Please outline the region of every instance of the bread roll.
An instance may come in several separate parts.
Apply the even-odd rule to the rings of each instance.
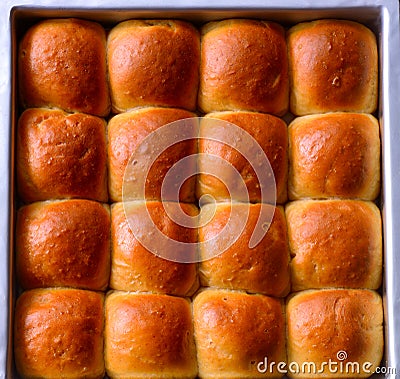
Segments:
[[[199,237],[201,262],[199,267],[201,283],[206,286],[256,292],[279,297],[287,295],[290,286],[289,279],[289,251],[285,216],[282,208],[264,204],[240,204],[218,203],[215,209],[215,214],[210,222],[199,228]],[[254,247],[250,248],[249,244],[259,216],[266,218],[263,224],[263,235],[259,244]],[[223,234],[222,242],[226,241],[227,236],[237,238],[226,250],[222,251],[221,242],[212,242],[213,238]],[[209,212],[214,213],[214,205],[206,205],[201,214],[201,225],[209,216]],[[237,212],[243,219],[247,213],[247,208],[249,213],[242,233],[241,226],[233,212]],[[233,226],[228,228],[228,222],[233,221]],[[212,243],[202,244],[207,241]]]
[[[15,363],[19,374],[22,378],[91,378],[102,378],[104,374],[103,343],[103,327],[104,323],[103,308],[103,294],[84,290],[58,288],[56,289],[36,289],[25,292],[18,298],[15,309],[14,342]]]
[[[312,290],[300,292],[291,297],[287,304],[287,346],[290,378],[353,378],[368,377],[372,375],[381,362],[383,351],[383,321],[382,300],[378,294],[369,290],[356,290],[335,289],[331,290]]]
[[[287,35],[289,66],[289,72],[291,84],[290,99],[290,106],[291,112],[297,115],[302,115],[335,111],[345,111],[365,113],[373,113],[377,107],[378,87],[378,58],[376,37],[369,29],[362,25],[352,21],[331,19],[300,23],[290,28]]]
[[[210,155],[217,156],[229,163],[238,170],[247,189],[247,193],[251,202],[268,202],[268,199],[262,199],[260,185],[268,187],[269,183],[264,183],[262,177],[258,178],[256,170],[260,170],[259,161],[259,155],[264,153],[270,164],[274,178],[267,178],[276,185],[276,203],[285,203],[287,196],[287,173],[288,169],[287,146],[287,127],[284,121],[274,116],[258,113],[238,111],[239,112],[219,112],[207,114],[200,124],[199,154],[207,154],[206,159],[199,158],[199,173],[197,187],[197,197],[208,194],[218,200],[226,200],[230,199],[244,201],[244,199],[236,198],[234,193],[230,190],[238,188],[236,178],[232,175],[223,180],[227,174],[226,169],[221,167],[221,178],[207,174],[217,163],[208,159]],[[235,132],[229,124],[234,124],[243,130],[243,135],[239,135],[236,142],[242,149],[235,149],[227,143]],[[216,125],[223,130],[217,137],[226,144],[214,140],[216,134],[215,125],[212,119],[216,119]],[[249,146],[248,139],[259,145],[250,151],[247,150]]]
[[[132,224],[138,226],[141,235],[148,235],[151,239],[155,239],[153,228],[157,228],[168,238],[187,244],[186,252],[188,256],[195,256],[195,243],[197,239],[197,229],[177,225],[168,215],[160,202],[147,202],[145,203],[129,203],[129,223],[126,214],[126,204],[122,203],[113,204],[111,213],[112,217],[111,235],[112,239],[112,265],[110,287],[115,289],[127,291],[146,291],[184,296],[191,293],[197,289],[197,274],[196,265],[177,262],[165,259],[165,254],[169,253],[167,245],[163,246],[164,250],[148,251],[134,235],[131,228]],[[197,214],[197,209],[191,204],[181,204],[182,210],[193,217]],[[149,225],[146,221],[144,212],[149,212],[152,221]]]
[[[331,200],[311,201],[297,201],[287,204],[286,212],[289,240],[292,255],[291,266],[291,276],[292,290],[296,291],[311,288],[336,287],[378,289],[381,283],[382,273],[382,237],[380,211],[374,203],[351,200]]]
[[[378,121],[372,115],[347,113],[333,113],[329,114],[306,116],[295,119],[289,126],[289,173],[288,190],[290,199],[313,198],[325,198],[334,197],[373,200],[378,196],[380,188],[380,145]]]
[[[112,29],[108,37],[107,48],[108,66],[113,112],[123,112],[138,106],[161,106],[182,108],[192,110],[196,109],[196,101],[198,85],[200,52],[200,39],[198,31],[189,23],[176,20],[129,20],[119,24]]]
[[[90,200],[66,200],[61,201],[37,202],[21,208],[18,212],[16,227],[16,269],[19,283],[23,289],[30,289],[40,287],[77,287],[95,290],[102,290],[107,289],[110,269],[110,218],[108,206]]]
[[[199,377],[206,379],[263,378],[278,378],[282,377],[276,366],[265,371],[265,361],[286,362],[285,345],[285,324],[283,307],[279,300],[261,295],[250,295],[245,293],[222,290],[205,290],[196,296],[193,303],[193,313],[199,372]]]
[[[107,296],[105,315],[106,319],[105,334],[105,363],[108,376],[112,379],[117,378],[134,379],[154,377],[161,378],[195,378],[197,374],[196,352],[194,343],[192,318],[190,304],[186,299],[164,295],[114,292]]]
[[[22,106],[26,108],[37,107],[59,108],[67,111],[87,113],[103,117],[109,114],[110,102],[106,70],[106,34],[102,26],[94,22],[69,18],[71,19],[50,19],[39,22],[30,28],[20,43],[18,55],[19,90]]]
[[[168,124],[183,119],[195,117],[193,113],[181,109],[165,108],[143,108],[117,115],[110,120],[108,126],[108,143],[109,189],[110,199],[115,202],[122,201],[122,193],[125,171],[132,155],[139,147],[151,150],[155,149],[145,140],[151,133]],[[156,159],[153,165],[147,174],[146,178],[145,198],[149,200],[161,200],[161,187],[166,174],[171,167],[180,160],[189,155],[196,153],[196,140],[189,139],[176,144],[163,151],[161,155]],[[179,198],[181,201],[190,202],[194,201],[195,193],[195,178],[193,176],[183,183],[179,193]],[[168,134],[168,130],[162,133]],[[178,140],[180,135],[175,138]],[[197,137],[197,134],[192,137]]]
[[[108,200],[107,186],[105,121],[97,117],[79,113],[73,114],[68,114],[58,110],[49,110],[42,108],[26,110],[19,119],[17,137],[17,155],[16,160],[18,188],[20,199],[25,202],[65,198],[83,198],[96,200],[104,202]]]
[[[275,23],[255,20],[237,19],[210,22],[202,27],[200,74],[200,82],[198,100],[198,105],[205,113],[228,110],[245,110],[269,113],[280,116],[284,114],[288,108],[288,97],[289,89],[286,39],[283,27]]]

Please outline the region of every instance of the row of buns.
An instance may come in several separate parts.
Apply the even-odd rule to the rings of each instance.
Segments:
[[[380,142],[378,121],[371,115],[341,112],[298,117],[287,126],[283,120],[274,116],[255,112],[229,111],[208,114],[201,119],[194,118],[193,138],[183,137],[177,132],[176,143],[164,150],[145,174],[145,192],[143,197],[130,197],[130,200],[173,200],[161,196],[162,184],[168,172],[175,164],[194,154],[198,156],[199,174],[185,181],[179,191],[179,201],[193,202],[205,195],[210,195],[218,201],[239,200],[230,189],[237,185],[237,177],[228,175],[222,180],[226,168],[203,156],[214,156],[233,166],[239,173],[250,202],[272,202],[264,200],[260,187],[267,184],[261,181],[257,168],[257,153],[264,154],[269,162],[274,178],[277,204],[284,204],[288,198],[292,200],[307,198],[344,198],[374,200],[378,196],[380,187]],[[173,108],[148,107],[114,116],[107,124],[102,118],[79,113],[69,114],[62,111],[43,108],[34,108],[26,110],[19,119],[17,138],[17,179],[20,200],[26,203],[50,199],[71,198],[84,198],[105,202],[123,201],[125,171],[133,153],[143,147],[155,149],[147,140],[153,132],[160,131],[164,125],[181,122],[196,115],[187,111]],[[232,124],[239,126],[260,147],[246,156],[227,143],[232,137]],[[223,124],[217,140],[212,136],[216,126],[210,120]]]
[[[219,203],[215,207],[211,204],[204,206],[196,222],[199,227],[190,228],[179,225],[170,218],[161,202],[132,203],[128,215],[125,203],[116,203],[111,206],[88,200],[75,199],[33,203],[20,209],[17,216],[16,267],[20,285],[25,289],[62,286],[101,290],[111,288],[116,290],[153,292],[184,296],[192,295],[200,286],[231,289],[282,297],[293,291],[314,288],[336,287],[377,289],[381,286],[382,266],[382,238],[380,212],[375,203],[355,200],[306,200],[291,202],[285,208],[264,204],[239,204]],[[164,258],[163,251],[168,252],[168,245],[163,246],[158,255],[144,246],[132,230],[139,229],[141,234],[152,236],[153,227],[163,231],[166,237],[186,244],[180,260],[172,261]],[[250,247],[250,241],[259,217],[271,218],[268,229],[255,247]],[[194,216],[198,215],[196,207],[190,204],[181,204],[183,211]],[[227,233],[234,239],[223,248],[214,239],[221,236],[227,240]],[[151,215],[151,223],[144,222],[146,211]],[[214,214],[210,222],[203,222],[210,213]],[[245,221],[243,226],[235,218],[235,214]],[[184,260],[185,256],[195,256],[198,260]],[[227,231],[224,227],[233,220],[233,226]]]
[[[203,378],[207,379],[262,378],[281,378],[285,374],[292,378],[356,378],[370,376],[380,364],[383,350],[382,301],[376,291],[333,289],[302,291],[291,296],[285,302],[268,296],[235,291],[208,289],[199,293],[193,300],[165,295],[114,291],[107,294],[78,289],[54,288],[25,291],[17,301],[15,315],[15,355],[18,371],[26,378],[42,377],[102,378],[106,372],[109,378]]]
[[[96,22],[78,19],[48,19],[35,24],[26,32],[21,41],[18,56],[20,101],[23,108],[40,107],[58,108],[71,112],[88,113],[102,117],[144,106],[158,106],[179,108],[206,113],[227,110],[240,110],[262,112],[281,116],[289,110],[296,115],[341,111],[373,113],[377,107],[378,85],[378,55],[375,35],[364,25],[348,20],[319,20],[301,23],[286,31],[279,23],[249,19],[234,19],[210,22],[199,29],[186,21],[174,20],[130,20],[122,22],[108,30]]]

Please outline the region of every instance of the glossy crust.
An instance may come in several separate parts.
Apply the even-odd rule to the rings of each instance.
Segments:
[[[68,200],[64,201],[37,202],[24,207],[18,210],[16,228],[16,269],[19,282],[22,288],[27,289],[42,287],[76,287],[97,290],[104,290],[108,286],[110,267],[110,216],[108,206],[90,200]]]
[[[205,290],[196,296],[193,303],[193,313],[199,372],[199,377],[206,379],[221,378],[225,379],[244,378],[279,378],[283,376],[276,369],[259,372],[258,367],[264,368],[262,364],[267,357],[269,362],[286,362],[285,345],[285,324],[283,307],[279,300],[261,295],[250,295],[243,292],[235,292],[223,290]]]
[[[196,265],[176,262],[165,259],[163,254],[171,252],[164,250],[169,248],[164,245],[155,252],[147,250],[135,236],[130,225],[135,225],[142,236],[150,236],[150,242],[154,242],[152,246],[156,243],[153,228],[161,230],[164,236],[186,244],[194,244],[197,239],[197,230],[179,226],[171,220],[163,208],[163,204],[159,202],[147,202],[145,203],[117,203],[112,206],[112,225],[111,229],[112,245],[112,265],[110,287],[118,290],[166,293],[181,296],[192,294],[197,288],[198,281]],[[181,204],[183,211],[194,217],[197,213],[197,209],[191,204]],[[186,250],[187,256],[195,257],[195,246],[187,246]],[[149,212],[152,221],[149,225],[145,220],[145,212]]]
[[[141,146],[142,150],[147,148],[154,152],[154,147],[149,145],[145,140],[151,133],[168,124],[183,119],[195,117],[195,114],[184,110],[171,108],[156,108],[150,107],[136,110],[114,116],[108,123],[108,155],[109,177],[109,189],[110,199],[115,202],[122,201],[122,194],[125,171],[132,155]],[[145,198],[149,200],[161,200],[161,186],[168,170],[177,162],[186,156],[196,153],[196,139],[181,142],[163,150],[162,154],[157,158],[146,176]],[[184,183],[180,189],[179,200],[187,202],[193,202],[195,195],[195,178],[193,177]],[[135,200],[135,195],[130,195],[129,200]],[[161,135],[160,144],[166,139]],[[138,196],[137,200],[143,200],[144,196]],[[164,131],[165,136],[169,131]],[[196,138],[197,134],[192,135]]]
[[[58,110],[52,110],[41,108],[26,110],[21,116],[18,123],[17,144],[17,156],[16,160],[18,192],[21,200],[25,202],[65,198],[86,198],[106,202],[108,198],[107,188],[106,125],[103,119],[93,116],[80,113],[68,114]]]
[[[289,87],[287,54],[285,34],[283,27],[275,23],[255,20],[237,19],[210,22],[202,28],[200,76],[200,82],[198,100],[199,107],[205,113],[228,110],[245,110],[269,113],[280,116],[284,114],[288,108],[288,101]]]
[[[222,243],[226,242],[227,236],[237,238],[223,253],[220,242],[212,242],[199,247],[201,260],[199,270],[202,285],[214,287],[248,291],[261,293],[278,297],[286,296],[290,289],[289,258],[289,251],[285,216],[282,208],[264,204],[239,204],[219,203],[215,209],[215,213],[211,221],[199,229],[199,243],[210,241],[220,234],[226,236],[222,239]],[[259,244],[254,247],[248,247],[258,219],[262,209],[265,220],[262,227],[267,229],[262,229],[263,236]],[[207,205],[201,211],[201,224],[214,212],[214,205]],[[239,218],[244,218],[249,213],[242,233],[242,225],[237,219],[230,228],[226,224],[236,217],[232,212],[238,212]]]
[[[259,154],[263,152],[268,160],[273,173],[274,178],[267,177],[270,182],[276,185],[276,198],[272,200],[283,204],[287,198],[288,153],[287,132],[287,127],[284,121],[274,116],[258,113],[240,111],[236,112],[219,112],[207,114],[200,124],[199,154],[214,155],[231,164],[238,170],[246,187],[250,202],[271,202],[261,197],[260,182],[254,169],[260,170],[259,159]],[[233,193],[229,193],[228,189],[236,188],[237,184],[234,177],[228,177],[225,184],[220,179],[222,175],[217,177],[205,174],[217,165],[213,162],[199,158],[199,172],[197,187],[197,195],[199,199],[203,195],[208,194],[219,200],[228,200],[235,197]],[[210,140],[210,132],[215,135],[215,125],[210,119],[222,120],[216,124],[224,131],[218,134],[219,140],[230,141],[233,132],[229,126],[229,122],[243,129],[243,134],[249,133],[252,139],[244,135],[238,137],[235,141],[240,148],[239,152],[229,145]],[[256,142],[260,145],[249,151],[248,139]],[[226,175],[226,168],[220,168],[224,175]],[[264,187],[268,187],[270,183],[263,183]],[[239,198],[233,200],[244,200]]]
[[[287,339],[288,363],[295,362],[301,367],[305,367],[305,371],[297,374],[291,371],[290,378],[344,378],[369,377],[380,364],[383,352],[383,318],[382,301],[379,295],[373,291],[367,290],[350,290],[338,289],[336,290],[312,290],[300,292],[291,297],[287,304]],[[317,370],[324,370],[316,374],[307,372],[309,366],[303,366],[303,362],[313,362]],[[334,364],[328,365],[329,360]],[[358,363],[359,373],[356,372]]]
[[[291,82],[290,107],[293,114],[300,115],[333,111],[345,111],[365,113],[373,113],[377,107],[378,89],[378,57],[376,37],[368,28],[355,22],[344,20],[317,20],[296,25],[289,30],[287,36],[290,80]]]
[[[349,113],[332,113],[328,114],[307,116],[296,118],[289,126],[289,173],[288,190],[290,199],[313,198],[325,198],[334,197],[373,200],[378,196],[380,188],[380,143],[378,122],[372,115]]]
[[[67,111],[87,113],[103,117],[109,114],[110,108],[110,102],[106,70],[106,33],[100,24],[88,21],[70,18],[72,19],[52,19],[41,21],[29,29],[20,43],[18,57],[19,89],[22,106],[26,108],[33,107],[40,107],[59,108]]]
[[[102,378],[104,374],[103,345],[103,327],[104,323],[103,306],[104,299],[102,294],[83,290],[56,288],[58,289],[37,289],[25,292],[17,300],[15,312],[14,346],[15,360],[17,369],[22,378],[28,379],[41,378],[88,378],[92,379]]]
[[[109,76],[113,111],[118,113],[140,106],[157,106],[176,107],[191,110],[195,110],[198,85],[200,52],[200,39],[198,31],[189,23],[176,20],[129,20],[119,24],[112,29],[108,37],[107,50]]]
[[[291,282],[293,291],[311,288],[336,287],[378,289],[381,283],[382,273],[382,244],[381,219],[379,210],[374,203],[351,200],[329,200],[311,201],[296,201],[288,204],[286,208],[286,214],[290,247],[292,256],[291,265]]]
[[[193,327],[190,303],[186,299],[165,295],[113,292],[106,297],[105,355],[105,361],[107,373],[110,378],[138,379],[143,378],[195,378],[197,374],[196,354],[193,335]]]

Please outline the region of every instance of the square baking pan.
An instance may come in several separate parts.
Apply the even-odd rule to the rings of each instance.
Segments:
[[[374,374],[373,378],[400,378],[400,194],[397,190],[400,186],[400,66],[399,0],[334,1],[260,0],[232,1],[216,0],[195,0],[190,2],[175,0],[150,2],[143,0],[87,0],[83,3],[77,0],[69,1],[67,5],[59,0],[47,0],[27,1],[3,0],[0,4],[0,175],[0,288],[0,378],[17,378],[13,362],[12,337],[13,312],[16,290],[13,265],[14,223],[16,204],[14,185],[14,143],[16,121],[19,114],[16,86],[16,52],[18,41],[28,27],[39,20],[48,18],[75,17],[96,21],[108,28],[123,20],[138,18],[174,18],[184,19],[199,25],[207,21],[231,18],[255,18],[279,22],[286,27],[305,21],[326,18],[339,18],[357,21],[371,28],[377,36],[379,53],[379,105],[375,116],[379,119],[382,145],[382,187],[379,202],[383,219],[384,275],[382,290],[384,310],[385,351],[380,373]]]

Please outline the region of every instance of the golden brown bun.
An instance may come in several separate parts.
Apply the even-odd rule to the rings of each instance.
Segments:
[[[369,29],[362,25],[351,21],[341,20],[317,20],[296,25],[289,30],[287,36],[289,64],[289,72],[291,84],[290,105],[292,113],[300,115],[333,111],[343,111],[371,113],[375,111],[377,105],[378,87],[378,58],[376,37]]]
[[[42,21],[30,28],[21,41],[19,48],[18,62],[19,72],[19,87],[21,102],[24,108],[41,107],[58,108],[73,112],[79,112],[102,116],[108,115],[110,108],[110,103],[106,70],[106,37],[105,30],[98,24],[93,22],[70,18],[72,19],[51,19]]]
[[[123,181],[126,167],[132,155],[139,146],[147,146],[143,140],[151,133],[167,124],[183,119],[195,117],[193,113],[181,109],[165,108],[150,108],[142,108],[115,116],[109,121],[108,128],[108,144],[109,188],[110,199],[115,202],[122,201],[122,195]],[[165,176],[169,169],[177,162],[186,156],[196,153],[196,139],[181,142],[165,150],[155,162],[150,170],[146,181],[145,198],[149,200],[161,200],[161,186]],[[181,201],[188,202],[193,202],[195,195],[195,178],[193,177],[184,183],[181,188],[179,197]]]
[[[380,185],[380,145],[378,121],[372,115],[347,113],[334,113],[330,114],[306,116],[295,119],[289,126],[289,173],[288,190],[290,199],[339,197],[344,198],[356,198],[366,200],[374,200],[379,193]]]
[[[205,290],[196,296],[193,303],[193,313],[199,372],[199,377],[206,379],[221,378],[225,379],[244,378],[279,378],[283,376],[276,369],[265,372],[259,372],[258,367],[262,369],[266,356],[269,361],[286,362],[285,345],[285,324],[282,305],[279,300],[261,295],[250,295],[245,293],[222,290]]]
[[[198,100],[199,107],[206,113],[215,111],[234,110],[245,110],[263,112],[282,116],[288,108],[288,95],[289,91],[288,68],[285,34],[284,29],[276,23],[255,20],[233,19],[208,23],[202,29],[200,75],[200,82]]]
[[[203,245],[200,250],[200,256],[203,260],[199,267],[201,282],[204,286],[241,290],[261,293],[278,297],[284,296],[288,293],[290,285],[289,280],[289,251],[285,216],[282,208],[264,204],[241,204],[219,203],[216,208],[214,217],[209,223],[199,229],[199,242],[209,241],[220,233],[237,233],[238,239],[225,251],[221,253],[221,248],[219,244]],[[271,225],[258,245],[252,248],[248,246],[261,210],[261,206],[266,210],[266,214],[273,215]],[[223,231],[231,215],[231,207],[242,213],[244,218],[249,205],[249,215],[243,232],[241,234],[241,227],[236,224],[238,230]],[[206,205],[202,210],[201,216],[203,219],[209,217],[209,212],[213,212],[213,205]],[[206,259],[212,254],[214,258]]]
[[[296,291],[311,288],[336,287],[378,289],[381,283],[382,271],[382,239],[380,211],[374,203],[351,200],[333,200],[309,201],[305,200],[289,203],[286,208],[286,214],[290,247],[293,258],[291,262],[291,276],[292,290]]]
[[[79,113],[73,114],[68,114],[58,110],[42,109],[27,109],[21,116],[19,120],[17,138],[17,176],[20,199],[25,202],[64,198],[86,198],[105,202],[108,201],[106,163],[106,125],[104,120],[97,117]]]
[[[190,304],[186,299],[165,295],[113,292],[106,297],[105,355],[105,361],[107,373],[110,378],[138,379],[143,378],[195,378],[197,374],[196,354],[193,335],[193,328]]]
[[[90,200],[68,200],[62,201],[37,202],[21,208],[18,212],[16,227],[16,266],[19,282],[22,288],[27,289],[42,287],[77,287],[95,290],[105,290],[108,285],[110,266],[110,218],[108,206]]]
[[[206,139],[210,132],[214,133],[213,126],[208,119],[215,119],[224,121],[238,126],[251,135],[260,146],[268,159],[273,172],[276,186],[276,203],[284,203],[287,198],[287,175],[288,170],[287,145],[287,127],[284,121],[274,116],[258,113],[237,111],[239,112],[221,112],[211,113],[206,115],[207,120],[203,120],[200,125],[199,153],[215,155],[234,166],[240,173],[246,186],[250,202],[261,202],[260,182],[252,165],[256,165],[256,161],[258,150],[256,150],[246,158],[236,150],[228,145],[217,142],[210,139]],[[199,159],[199,171],[203,173],[199,174],[196,192],[199,199],[202,195],[209,194],[218,200],[229,200],[233,196],[227,191],[229,186],[235,187],[235,181],[233,177],[225,184],[215,176],[203,174],[210,171],[209,162]],[[232,132],[229,127],[219,123],[226,130],[226,134],[221,134],[217,137],[223,140],[229,140],[229,136]]]
[[[148,250],[137,240],[130,227],[130,222],[140,226],[142,235],[154,233],[144,221],[144,212],[148,211],[156,227],[165,235],[170,238],[188,244],[197,242],[197,230],[179,226],[170,219],[163,208],[163,204],[159,202],[147,202],[145,203],[129,203],[129,224],[125,214],[124,203],[113,204],[111,213],[112,219],[111,235],[112,239],[112,263],[110,287],[118,290],[129,291],[146,291],[184,296],[193,293],[197,288],[197,273],[195,264],[179,263],[165,259]],[[182,210],[194,217],[197,213],[195,206],[187,204],[181,204]],[[187,249],[188,254],[195,255],[195,247],[190,245]],[[157,251],[161,256],[163,251]]]
[[[108,66],[113,112],[122,112],[138,106],[161,106],[182,108],[192,110],[196,109],[196,101],[198,85],[200,50],[200,39],[198,31],[189,23],[176,20],[129,20],[119,24],[112,29],[108,37],[107,48]]]
[[[383,320],[382,301],[379,295],[373,291],[367,290],[350,290],[339,289],[335,290],[312,290],[300,292],[290,298],[287,304],[287,341],[288,363],[295,362],[301,367],[306,368],[298,374],[291,372],[289,377],[296,378],[344,378],[369,377],[380,364],[383,352]],[[324,370],[323,373],[308,372],[309,366],[303,366],[303,362],[311,362],[315,364],[316,370]],[[357,363],[359,368],[359,373],[355,372]],[[334,362],[330,370],[329,361]]]
[[[103,327],[104,323],[103,308],[104,299],[102,294],[83,290],[56,288],[58,289],[37,289],[25,292],[17,300],[15,312],[14,347],[15,361],[18,372],[24,378],[64,378],[68,379],[77,378],[102,378],[104,374],[103,345]]]

